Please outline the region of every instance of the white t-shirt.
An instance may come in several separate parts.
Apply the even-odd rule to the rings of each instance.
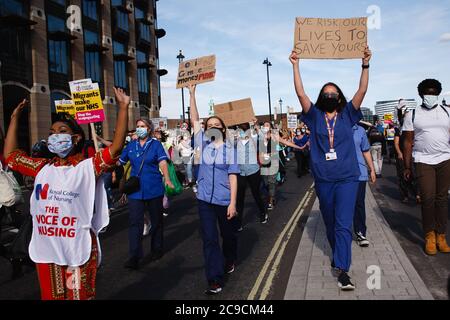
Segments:
[[[414,163],[423,163],[431,165],[435,165],[441,163],[450,159],[450,109],[448,108],[444,110],[445,107],[438,106],[430,110],[423,107],[418,107],[415,112],[414,123],[412,118],[413,112],[411,111],[406,114],[403,126],[401,131],[414,131],[415,135],[413,153]]]

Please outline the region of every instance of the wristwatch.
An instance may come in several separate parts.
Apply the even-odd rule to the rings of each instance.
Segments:
[[[365,65],[363,63],[362,67],[363,69],[367,69],[371,66],[369,64]]]

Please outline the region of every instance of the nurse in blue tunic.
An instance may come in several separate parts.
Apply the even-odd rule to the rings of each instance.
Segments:
[[[358,90],[351,101],[347,101],[340,88],[335,83],[328,83],[324,85],[315,104],[310,99],[305,92],[300,74],[299,59],[296,53],[292,52],[289,58],[293,66],[295,88],[302,108],[302,119],[307,125],[311,132],[310,140],[311,148],[311,167],[315,182],[316,193],[319,199],[322,216],[326,227],[327,237],[332,249],[332,265],[338,276],[338,286],[344,290],[353,290],[354,286],[348,274],[351,263],[352,224],[358,186],[359,169],[353,137],[353,126],[363,118],[360,108],[368,88],[369,74],[369,63],[372,53],[367,46],[362,61],[362,71]]]

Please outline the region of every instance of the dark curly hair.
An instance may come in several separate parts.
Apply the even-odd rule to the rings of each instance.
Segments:
[[[431,88],[436,90],[438,96],[439,95],[440,95],[442,91],[442,86],[440,82],[438,80],[434,79],[424,79],[418,86],[418,92],[420,97],[423,98],[424,95],[426,90]]]
[[[324,112],[325,112],[324,103],[324,98],[323,96],[324,90],[327,86],[331,86],[335,87],[338,92],[340,101],[337,110],[338,114],[339,113],[344,109],[347,103],[346,97],[344,95],[341,89],[335,83],[329,82],[324,85],[320,91],[318,98],[315,105],[320,110]]]
[[[61,122],[65,124],[72,130],[73,134],[78,134],[81,136],[81,140],[76,144],[74,148],[73,153],[81,153],[83,150],[86,140],[85,134],[82,128],[81,127],[72,116],[67,113],[58,113],[52,123],[52,125],[57,122]]]

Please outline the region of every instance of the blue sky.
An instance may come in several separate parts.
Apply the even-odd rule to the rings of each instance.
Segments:
[[[366,9],[373,4],[381,9],[381,30],[369,30],[368,41],[373,54],[371,62],[369,90],[363,105],[372,109],[376,101],[395,99],[402,97],[419,99],[416,88],[418,83],[425,78],[438,78],[443,85],[443,92],[449,94],[446,101],[450,101],[450,0],[411,1],[401,0],[366,1],[249,0],[161,0],[157,2],[158,8],[158,27],[164,28],[168,34],[159,41],[160,67],[168,70],[169,74],[161,78],[162,102],[161,116],[178,119],[181,114],[181,92],[175,88],[178,65],[177,55],[180,48],[187,59],[216,53],[217,61],[216,81],[197,86],[197,102],[201,116],[207,116],[209,99],[217,103],[251,97],[256,114],[268,114],[268,104],[266,70],[263,60],[268,56],[273,65],[270,69],[272,112],[279,99],[283,99],[283,113],[289,105],[296,111],[301,111],[294,89],[292,79],[292,67],[288,59],[293,46],[295,16],[334,18],[369,16]],[[301,60],[300,67],[307,94],[315,101],[322,85],[329,81],[336,82],[350,100],[357,90],[361,69],[361,60],[353,60]],[[188,93],[185,89],[185,104],[189,104]]]

